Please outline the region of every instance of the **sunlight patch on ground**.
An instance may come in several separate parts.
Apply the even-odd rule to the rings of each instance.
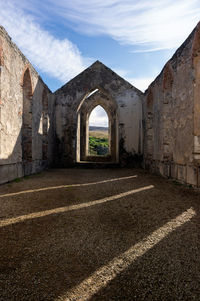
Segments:
[[[75,205],[68,206],[52,209],[39,212],[37,212],[16,217],[7,219],[4,219],[0,221],[0,227],[8,226],[9,225],[18,223],[23,222],[27,220],[38,218],[39,218],[50,215],[55,214],[67,212],[81,209],[100,204],[110,201],[112,201],[129,195],[147,190],[154,188],[154,187],[155,186],[151,185],[150,186],[146,186],[141,188],[136,189],[125,192],[115,195],[97,200],[92,201]]]
[[[103,288],[107,286],[110,281],[111,281],[118,275],[127,268],[138,258],[145,254],[149,250],[157,244],[168,235],[181,226],[192,219],[196,214],[192,207],[184,212],[180,215],[170,221],[163,226],[154,231],[154,232],[144,239],[130,248],[125,252],[112,260],[106,265],[102,267],[96,271],[89,277],[68,292],[64,295],[59,297],[54,301],[85,301],[90,300],[91,297]]]

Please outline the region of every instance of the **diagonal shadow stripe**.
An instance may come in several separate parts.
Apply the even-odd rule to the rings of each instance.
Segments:
[[[55,214],[72,211],[93,206],[99,204],[118,199],[129,195],[147,190],[154,188],[154,187],[155,186],[151,185],[150,186],[146,186],[141,188],[136,189],[125,192],[115,195],[97,200],[92,201],[75,205],[67,206],[39,212],[37,212],[8,219],[4,219],[0,221],[0,227],[8,226],[9,225],[19,223],[28,220],[32,219],[39,218],[50,215]]]
[[[57,301],[87,301],[95,294],[103,288],[118,275],[123,271],[129,267],[135,260],[143,255],[149,250],[156,245],[167,236],[179,227],[188,222],[193,218],[196,214],[192,207],[170,221],[163,226],[159,228],[152,233],[141,241],[130,248],[125,252],[112,260],[106,265],[97,270],[89,277],[65,294],[54,300]]]
[[[45,191],[49,190],[53,190],[65,188],[74,187],[78,187],[94,185],[102,184],[110,182],[125,180],[139,177],[136,175],[134,175],[132,176],[123,177],[119,178],[115,178],[101,181],[88,183],[76,184],[63,185],[51,187],[47,187],[35,189],[23,191],[12,193],[11,193],[0,195],[0,198],[7,197],[9,197],[23,194],[30,193]]]

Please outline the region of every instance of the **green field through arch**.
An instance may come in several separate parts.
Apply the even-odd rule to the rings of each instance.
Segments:
[[[109,154],[109,131],[108,124],[109,124],[108,120],[108,116],[105,110],[99,105],[99,106],[95,107],[93,111],[91,112],[89,120],[89,142],[88,140],[89,146],[88,148],[89,152],[89,156],[108,156]]]

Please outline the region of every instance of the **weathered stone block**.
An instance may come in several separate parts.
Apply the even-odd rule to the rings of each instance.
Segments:
[[[31,173],[35,173],[32,171],[32,162],[25,162],[27,163],[23,163],[23,168],[24,176],[27,176],[33,174]]]
[[[18,171],[17,164],[10,164],[12,165],[8,165],[8,177],[7,181],[11,181],[17,178],[18,178]]]
[[[178,177],[178,168],[177,164],[176,164],[173,162],[171,162],[171,176],[173,179],[177,179]]]
[[[17,163],[17,176],[18,178],[23,177],[23,172],[22,163],[20,162],[21,163]]]
[[[3,165],[1,166],[0,167],[0,184],[4,183],[8,181],[8,166],[7,165]]]
[[[190,184],[194,186],[197,186],[198,184],[198,167],[192,166],[187,166],[187,177],[186,181],[189,185]]]
[[[187,177],[186,179],[187,171],[187,166],[183,165],[178,165],[178,174],[177,179],[182,182],[187,182]]]

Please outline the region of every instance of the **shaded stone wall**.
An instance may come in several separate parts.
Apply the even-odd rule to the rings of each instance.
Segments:
[[[195,141],[199,139],[199,130],[195,135],[194,120],[194,116],[197,115],[196,122],[199,128],[200,120],[199,111],[195,105],[195,100],[194,96],[195,92],[196,80],[199,84],[199,71],[195,72],[193,60],[193,45],[197,29],[195,29],[184,43],[176,52],[172,58],[165,66],[161,73],[149,87],[145,94],[144,110],[144,166],[154,172],[159,173],[167,177],[171,177],[180,181],[196,186],[200,185],[199,178],[199,160],[195,160],[194,155],[196,151],[200,155],[200,148],[195,146]],[[197,102],[199,107],[199,94],[197,93]]]
[[[194,160],[197,164],[200,163],[200,24],[199,22],[195,31],[193,43],[192,48],[192,69],[194,73]],[[199,178],[199,183],[200,181],[200,176]]]
[[[41,171],[47,165],[52,161],[53,129],[53,97],[49,89],[43,82],[37,73],[28,61],[12,41],[4,29],[0,27],[0,105],[0,183],[8,181],[21,176]],[[47,102],[45,107],[48,126],[48,137],[46,140],[48,147],[48,158],[43,159],[42,155],[43,139],[42,114],[43,110],[42,105],[42,94],[46,91]],[[27,144],[27,138],[29,141]]]
[[[116,145],[119,155],[116,160],[117,162],[126,161],[127,158],[142,153],[142,100],[143,94],[111,70],[98,61],[69,82],[60,89],[55,92],[56,116],[56,127],[57,147],[55,151],[56,164],[59,166],[67,166],[75,164],[77,160],[76,150],[78,146],[77,143],[77,132],[79,112],[87,96],[91,92],[96,89],[98,89],[106,93],[112,99],[115,104],[115,112],[110,112],[111,116],[113,113],[115,119],[117,115],[117,138]]]

